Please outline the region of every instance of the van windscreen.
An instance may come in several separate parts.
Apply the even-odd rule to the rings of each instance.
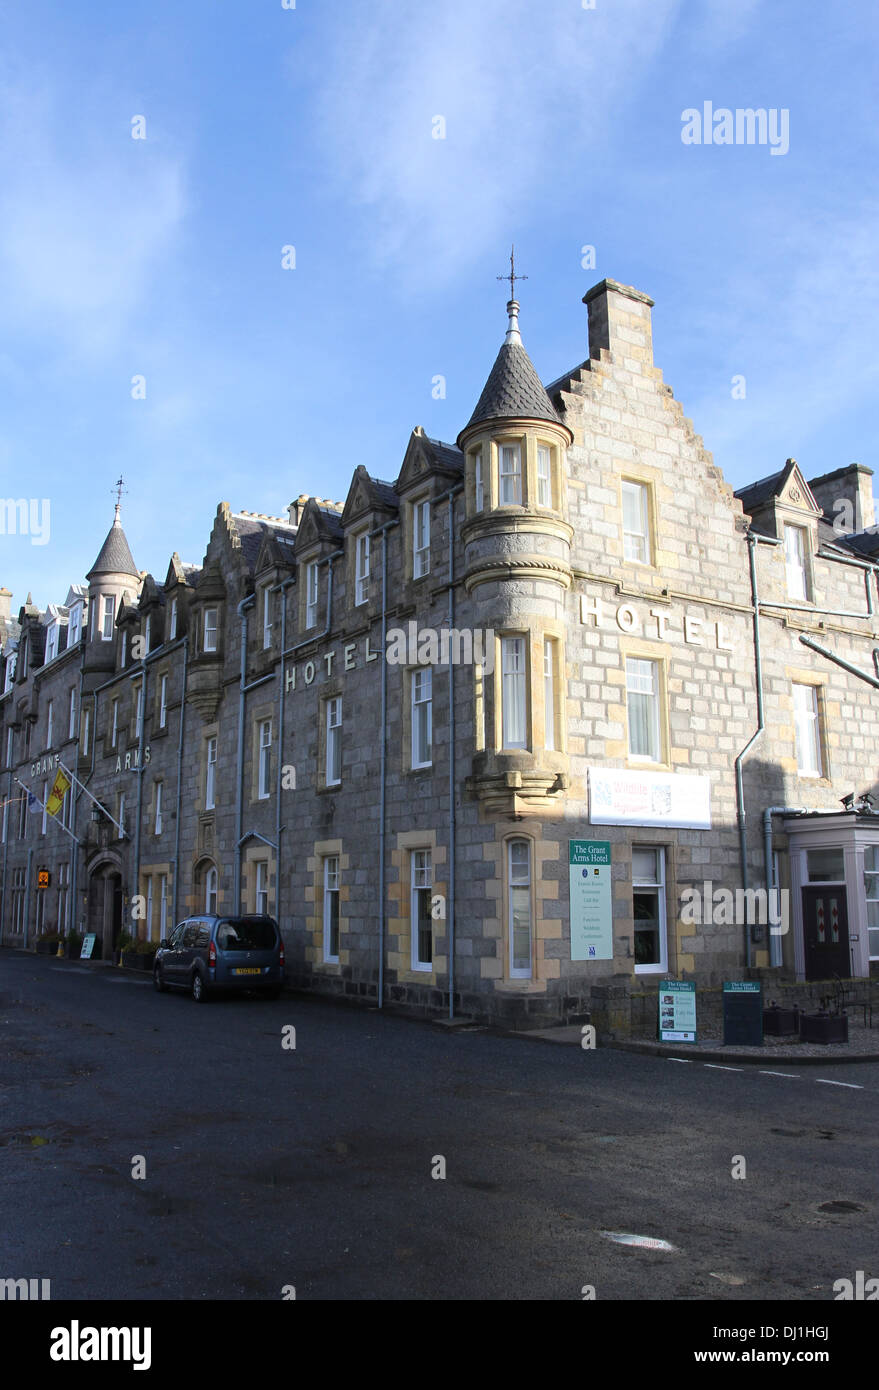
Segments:
[[[264,919],[239,917],[225,919],[220,922],[217,929],[217,945],[220,950],[271,950],[275,944],[275,930],[272,923]]]

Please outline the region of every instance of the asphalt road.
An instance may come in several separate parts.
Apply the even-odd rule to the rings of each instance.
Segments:
[[[299,997],[272,1002],[243,998],[198,1004],[117,971],[0,949],[0,1277],[50,1278],[53,1299],[277,1299],[292,1285],[298,1299],[367,1300],[580,1300],[587,1285],[599,1299],[832,1300],[837,1279],[878,1275],[876,1134],[879,1115],[879,1064],[783,1069],[783,1077],[614,1052],[544,1045],[480,1030],[460,1031]],[[613,1244],[604,1231],[656,1237],[676,1247],[670,1251]],[[745,1178],[732,1178],[735,1155],[745,1158]],[[282,1046],[287,1026],[295,1027],[295,1049]],[[136,1155],[146,1163],[143,1179],[131,1176]]]

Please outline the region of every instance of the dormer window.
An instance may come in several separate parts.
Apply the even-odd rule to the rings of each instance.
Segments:
[[[144,651],[147,656],[150,652],[151,638],[151,615],[148,614],[145,619],[143,632],[144,642]]]
[[[370,538],[368,532],[363,532],[355,538],[355,604],[360,605],[366,603],[368,599],[370,564]]]
[[[204,612],[203,633],[203,652],[217,652],[218,608],[206,608]]]
[[[104,595],[102,601],[102,625],[101,640],[106,641],[112,641],[114,634],[115,604],[115,598],[111,595]]]
[[[15,678],[18,656],[18,652],[11,652],[7,658],[5,675],[4,692],[5,693],[11,690]]]
[[[57,621],[50,624],[47,630],[46,649],[46,662],[50,662],[57,656],[58,652],[59,629]]]
[[[806,554],[807,542],[805,528],[796,525],[784,524],[784,544],[787,594],[790,598],[809,601],[808,576],[806,562]]]
[[[265,586],[263,590],[263,649],[266,650],[270,649],[272,640],[272,591],[269,586]]]
[[[68,638],[68,649],[80,641],[82,621],[82,608],[79,604],[71,608],[69,617]]]
[[[313,562],[307,565],[306,574],[306,608],[305,625],[307,629],[317,625],[318,587],[318,562]]]
[[[417,579],[428,574],[430,570],[430,500],[422,500],[414,504],[413,511],[413,577]]]
[[[499,492],[501,505],[522,505],[522,487],[521,448],[519,444],[504,444],[499,447]]]
[[[172,598],[170,605],[169,632],[168,641],[175,641],[177,634],[177,620],[178,602],[177,598]]]

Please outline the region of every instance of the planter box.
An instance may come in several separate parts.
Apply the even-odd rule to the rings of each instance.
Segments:
[[[848,1015],[833,1015],[817,1013],[812,1015],[800,1014],[800,1041],[826,1044],[833,1043],[843,1043],[848,1041]]]
[[[56,941],[52,942],[39,939],[36,943],[36,954],[57,955],[59,943]]]
[[[789,1009],[775,1006],[763,1011],[763,1026],[764,1034],[775,1036],[795,1035],[799,1032],[800,1024],[800,1014],[797,1008]]]
[[[155,953],[153,952],[148,954],[125,951],[122,954],[122,965],[126,968],[139,970],[148,972],[152,971]]]

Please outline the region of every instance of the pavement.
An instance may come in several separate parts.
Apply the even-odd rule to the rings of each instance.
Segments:
[[[53,1300],[279,1300],[291,1286],[300,1300],[582,1300],[588,1286],[599,1300],[833,1301],[837,1281],[875,1274],[879,1211],[874,1142],[879,1113],[879,1065],[774,1070],[633,1053],[615,1047],[537,1046],[478,1027],[443,1028],[379,1011],[293,995],[274,1001],[238,997],[198,1005],[178,994],[158,995],[147,978],[115,968],[0,949],[0,1276],[51,1278]]]
[[[643,1039],[618,1039],[604,1040],[597,1038],[597,1046],[636,1054],[705,1062],[716,1061],[763,1065],[770,1061],[777,1065],[816,1065],[820,1066],[866,1062],[879,1063],[879,1039],[876,1051],[869,1052],[844,1044],[812,1045],[785,1045],[783,1040],[759,1047],[738,1048],[719,1044],[718,1040],[709,1039],[693,1044],[672,1044]],[[534,1041],[560,1045],[582,1047],[582,1026],[578,1025],[524,1031],[510,1035]]]

